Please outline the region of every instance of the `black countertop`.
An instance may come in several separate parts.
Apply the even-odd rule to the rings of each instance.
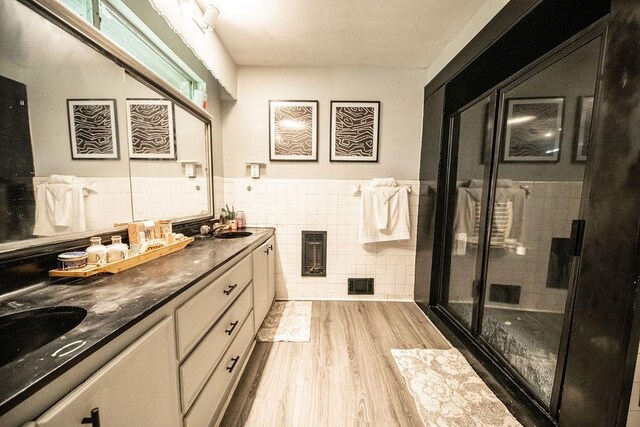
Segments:
[[[81,323],[69,332],[40,348],[0,368],[0,416],[48,384],[206,276],[222,266],[254,243],[265,240],[273,233],[273,229],[253,228],[251,236],[227,240],[211,238],[198,239],[182,250],[117,274],[69,284],[51,284],[34,291],[0,299],[0,316],[36,308],[66,306],[80,307],[87,311],[87,315]],[[74,342],[80,348],[65,355],[66,350],[53,357],[54,352]]]

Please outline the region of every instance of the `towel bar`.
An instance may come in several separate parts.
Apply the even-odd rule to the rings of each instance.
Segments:
[[[355,196],[359,195],[361,191],[361,186],[360,184],[356,184],[353,193],[354,197]],[[411,193],[412,191],[412,186],[410,185],[402,185],[400,186],[406,188],[408,193]]]

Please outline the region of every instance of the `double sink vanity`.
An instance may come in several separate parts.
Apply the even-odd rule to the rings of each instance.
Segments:
[[[255,335],[275,296],[274,229],[256,229],[248,236],[232,239],[202,238],[178,252],[117,274],[78,281],[64,281],[0,298],[0,330],[6,330],[7,344],[0,351],[0,426],[140,425],[193,427],[217,424],[253,348]]]

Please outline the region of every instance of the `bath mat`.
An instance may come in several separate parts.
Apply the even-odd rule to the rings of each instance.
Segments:
[[[310,341],[310,336],[312,305],[312,301],[275,301],[271,307],[266,317],[257,334],[256,341],[263,342],[276,342],[280,341],[293,342],[306,342]]]
[[[458,350],[454,349],[445,350],[425,349],[392,349],[392,354],[414,400],[423,423],[427,427],[479,426],[521,427],[520,423],[514,418],[504,405],[491,391],[476,373]]]

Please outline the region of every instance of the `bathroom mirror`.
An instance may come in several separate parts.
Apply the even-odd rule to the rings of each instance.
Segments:
[[[0,252],[76,238],[95,232],[111,230],[116,225],[137,219],[178,218],[206,215],[211,212],[210,179],[210,124],[135,79],[113,61],[20,2],[9,0],[0,0],[0,171]],[[147,112],[152,101],[170,113],[172,151],[156,159],[135,151],[131,157],[131,100],[145,99]],[[147,133],[150,142],[158,136]],[[191,167],[182,160],[194,161]]]

